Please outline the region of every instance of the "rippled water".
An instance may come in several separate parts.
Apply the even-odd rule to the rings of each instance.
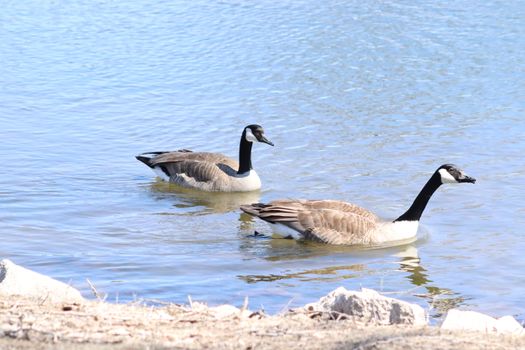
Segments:
[[[214,304],[227,302],[239,305],[248,295],[251,307],[275,312],[314,300],[338,286],[373,288],[422,305],[437,318],[452,305],[498,315],[511,314],[524,319],[525,249],[523,229],[525,222],[525,69],[525,6],[519,1],[468,2],[408,1],[359,2],[339,1],[178,1],[160,2],[68,1],[29,1],[5,3],[0,14],[0,213],[0,256],[72,284],[89,297],[88,277],[112,302],[139,298],[185,302],[188,296]],[[253,237],[254,228],[264,232],[268,228],[239,213],[238,203],[286,198],[328,198],[349,200],[393,219],[405,210],[436,167],[446,162],[454,162],[479,180],[476,185],[445,186],[436,193],[423,217],[419,240],[406,246],[366,250]],[[183,148],[223,152],[236,158],[240,131],[248,123],[260,123],[276,146],[254,145],[253,162],[263,182],[263,191],[244,195],[214,195],[183,191],[156,181],[150,170],[133,158],[140,152]]]

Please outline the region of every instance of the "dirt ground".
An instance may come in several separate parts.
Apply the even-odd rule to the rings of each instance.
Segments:
[[[268,316],[246,311],[221,316],[201,304],[188,306],[171,305],[160,307],[151,307],[135,304],[120,305],[89,301],[79,304],[56,304],[19,298],[0,301],[0,349],[163,349],[367,349],[387,349],[391,350],[422,349],[525,349],[525,337],[502,336],[460,332],[446,332],[434,327],[419,327],[373,326],[360,324],[347,320],[333,320],[327,315],[318,314],[292,313],[276,316]]]

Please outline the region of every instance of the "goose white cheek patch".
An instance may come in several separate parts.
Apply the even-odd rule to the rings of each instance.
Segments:
[[[456,179],[445,169],[440,169],[439,171],[441,178],[441,180],[443,184],[448,183],[458,183]]]
[[[250,128],[246,128],[246,133],[245,135],[246,141],[251,142],[256,142],[258,141],[254,135],[253,134]]]

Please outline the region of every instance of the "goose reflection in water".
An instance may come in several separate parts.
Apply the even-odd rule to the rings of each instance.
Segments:
[[[350,254],[354,257],[366,257],[367,261],[389,255],[398,258],[399,270],[407,273],[406,277],[414,287],[408,290],[382,293],[388,296],[403,299],[408,295],[425,300],[432,319],[440,319],[449,309],[456,308],[464,303],[468,299],[449,289],[435,286],[429,278],[427,270],[421,265],[416,245],[413,243],[400,246],[385,247],[378,249],[338,246],[332,246],[324,244],[282,239],[268,239],[269,246],[265,249],[256,250],[265,260],[276,262],[315,258],[337,254]],[[336,283],[351,279],[357,279],[365,275],[371,275],[378,274],[378,269],[366,263],[354,263],[356,264],[330,266],[283,273],[241,275],[237,277],[249,284],[291,280],[297,280],[301,282],[307,282]],[[246,245],[240,249],[249,249]]]
[[[413,251],[407,254],[395,254],[402,259],[399,262],[401,270],[408,273],[407,277],[413,285],[417,288],[412,295],[427,300],[430,309],[429,311],[432,318],[437,319],[442,318],[448,310],[461,306],[469,299],[452,290],[447,288],[441,288],[431,284],[433,281],[428,278],[427,270],[420,264],[420,260],[417,254],[417,248],[413,246],[408,249]],[[418,292],[419,287],[425,288],[425,292]],[[408,253],[406,251],[402,253]]]
[[[260,200],[260,191],[227,193],[225,192],[205,192],[189,188],[185,188],[170,183],[157,181],[150,184],[149,188],[152,194],[156,196],[158,200],[175,200],[173,206],[181,210],[175,215],[188,215],[190,216],[203,215],[214,213],[224,213],[237,211],[240,205],[256,202]],[[172,215],[175,213],[168,213]]]

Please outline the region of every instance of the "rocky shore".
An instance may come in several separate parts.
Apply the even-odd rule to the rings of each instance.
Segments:
[[[139,304],[115,304],[86,300],[73,288],[65,284],[16,265],[8,260],[1,260],[0,265],[0,349],[237,349],[409,349],[525,349],[525,332],[522,326],[510,316],[497,319],[477,313],[454,310],[449,313],[440,327],[428,326],[425,311],[419,306],[383,296],[373,290],[351,291],[339,288],[316,302],[280,315],[269,315],[248,309],[247,305],[239,308],[229,305],[210,307],[202,303],[189,301],[187,305],[170,304],[158,308]]]

